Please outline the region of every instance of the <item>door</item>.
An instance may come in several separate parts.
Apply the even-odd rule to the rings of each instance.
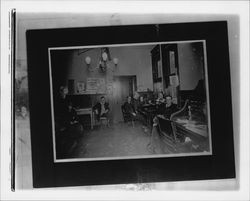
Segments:
[[[113,90],[113,99],[112,104],[113,118],[113,122],[115,123],[122,122],[123,120],[123,118],[121,109],[122,103],[123,105],[126,100],[128,95],[133,96],[133,89],[135,88],[133,82],[134,84],[134,77],[136,76],[116,76],[114,77]]]

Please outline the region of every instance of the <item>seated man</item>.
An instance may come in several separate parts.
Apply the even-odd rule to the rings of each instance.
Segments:
[[[71,153],[77,145],[79,141],[83,134],[83,126],[79,123],[79,119],[71,101],[69,103],[62,117],[63,121],[63,127],[59,130],[61,131],[56,132],[56,142],[57,156],[60,158],[66,157],[69,153],[69,156]]]
[[[134,107],[135,111],[135,113],[141,112],[143,109],[143,107],[146,103],[144,99],[144,97],[139,95],[138,92],[135,92],[135,93],[132,103]]]
[[[76,112],[74,108],[73,107],[72,102],[69,102],[68,107],[66,114],[66,117],[68,125],[72,125],[76,123],[78,123],[78,117]]]
[[[138,110],[139,104],[139,98],[140,96],[137,91],[136,93],[135,91],[134,96],[132,101],[136,112]]]
[[[131,111],[133,112],[127,112],[128,113],[133,115],[131,116],[130,114],[129,119],[130,120],[137,120],[143,124],[142,128],[146,131],[147,121],[147,116],[144,110],[145,101],[143,96],[140,96],[138,92],[135,92],[134,97],[132,103],[133,109]],[[126,105],[125,103],[124,105]],[[126,109],[125,111],[126,113]]]
[[[129,97],[128,95],[127,100],[124,104],[123,107],[123,111],[125,114],[129,119],[130,120],[134,120],[136,117],[136,112],[133,102],[132,104],[132,99],[130,95]]]
[[[107,103],[104,96],[103,96],[100,98],[100,102],[96,104],[93,108],[93,110],[97,116],[97,120],[99,121],[101,117],[107,117],[108,115],[109,110],[110,112],[109,103]]]
[[[166,117],[164,118],[170,119],[171,115],[175,112],[177,111],[177,107],[176,104],[173,104],[172,99],[172,97],[171,96],[167,96],[166,99],[166,105],[165,103],[163,108],[161,108],[161,110],[160,114],[162,114]]]
[[[83,128],[82,124],[80,124],[79,120],[79,116],[78,118],[77,113],[73,106],[72,102],[69,102],[68,107],[66,114],[67,129],[69,132],[72,138],[76,138],[76,139],[82,135]]]
[[[55,104],[54,102],[55,108],[55,121],[56,131],[61,131],[65,130],[67,125],[67,121],[66,114],[68,110],[68,100],[66,96],[67,95],[67,91],[66,87],[61,86],[59,90],[59,92],[55,98]]]
[[[177,111],[178,110],[176,104],[173,104],[171,96],[167,96],[166,99],[166,104],[165,104],[159,108],[158,109],[158,114],[155,118],[154,121],[157,121],[159,127],[159,131],[165,133],[164,136],[171,137],[174,141],[174,137],[173,133],[170,119],[171,115]]]

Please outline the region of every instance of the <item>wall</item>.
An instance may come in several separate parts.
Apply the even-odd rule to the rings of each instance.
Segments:
[[[80,50],[72,50],[71,61],[69,65],[68,74],[68,79],[73,79],[77,82],[82,81],[86,82],[86,77],[103,77],[107,79],[110,78],[112,80],[113,76],[130,75],[136,75],[137,79],[137,86],[145,90],[148,88],[152,90],[153,86],[152,75],[152,70],[150,50],[154,47],[152,45],[148,46],[144,46],[138,47],[139,46],[129,47],[111,47],[110,50],[111,57],[113,58],[115,57],[119,59],[119,62],[116,68],[112,62],[108,62],[108,66],[110,66],[106,73],[101,73],[97,70],[99,61],[101,54],[100,48],[90,50],[84,53],[80,54],[79,53]],[[91,57],[91,68],[94,68],[93,72],[88,70],[85,61],[86,56]],[[112,69],[115,69],[113,73]]]
[[[179,43],[178,46],[178,58],[179,66],[180,86],[180,90],[193,90],[197,85],[198,81],[204,77],[203,74],[203,61],[196,51],[191,44],[192,43]]]

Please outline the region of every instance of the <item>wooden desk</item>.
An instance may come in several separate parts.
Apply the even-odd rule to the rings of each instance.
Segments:
[[[197,136],[201,136],[206,137],[208,136],[207,126],[204,122],[200,122],[195,120],[189,120],[186,118],[177,118],[176,120],[175,118],[174,124],[178,127],[182,127],[183,131],[184,130],[190,134]]]
[[[91,129],[93,129],[94,124],[94,120],[92,108],[78,108],[80,109],[76,109],[77,115],[87,115],[85,114],[90,115],[91,121]]]
[[[201,122],[193,120],[187,120],[189,119],[182,117],[184,118],[179,118],[172,121],[173,127],[174,133],[175,131],[176,138],[180,140],[180,142],[185,142],[187,137],[191,139],[190,145],[192,146],[192,145],[196,146],[199,145],[197,149],[196,150],[197,152],[208,151],[209,151],[209,143],[208,130],[207,125],[203,122]]]
[[[208,136],[207,125],[203,122],[193,120],[189,121],[186,117],[175,119],[175,121],[172,121],[168,119],[162,115],[157,115],[157,116],[159,120],[159,130],[163,139],[163,141],[173,148],[173,153],[185,153],[198,152],[202,152],[206,151],[207,152],[210,150],[209,145],[209,140]]]

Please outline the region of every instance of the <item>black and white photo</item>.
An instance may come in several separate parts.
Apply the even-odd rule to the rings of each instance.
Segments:
[[[233,136],[230,91],[230,82],[227,34],[227,22],[223,21],[216,22],[204,22],[161,24],[151,24],[53,29],[27,30],[26,34],[27,38],[29,97],[29,111],[31,126],[32,162],[35,187],[56,186],[129,183],[138,182],[144,183],[152,182],[224,178],[235,178]]]
[[[206,40],[197,40],[195,41],[185,41],[154,43],[104,45],[100,46],[52,47],[48,48],[50,69],[51,105],[52,114],[54,159],[55,162],[120,159],[181,156],[196,155],[212,155],[210,127],[208,83],[207,79]]]

